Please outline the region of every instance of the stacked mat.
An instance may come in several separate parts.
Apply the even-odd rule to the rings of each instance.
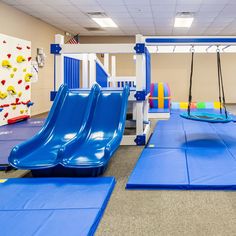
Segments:
[[[236,127],[235,123],[231,123],[223,124],[219,123],[213,124],[188,120],[181,118],[178,112],[173,112],[169,121],[162,121],[158,122],[156,127],[147,147],[142,153],[127,183],[127,189],[179,189],[226,190],[236,190]]]
[[[8,157],[13,147],[17,145],[22,142],[27,140],[36,134],[41,128],[44,122],[44,119],[28,119],[30,120],[20,122],[15,124],[3,126],[0,127],[0,169],[3,168],[8,165]]]
[[[94,235],[99,222],[104,212],[115,185],[115,179],[112,177],[105,177],[103,178],[32,178],[6,179],[0,179],[0,234],[9,236],[32,235],[45,236],[43,235],[58,236],[63,236]]]

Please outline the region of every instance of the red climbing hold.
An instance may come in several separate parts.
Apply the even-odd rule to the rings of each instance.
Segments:
[[[30,46],[27,46],[27,49],[30,49]]]
[[[0,106],[2,108],[11,106],[8,104],[4,104]]]
[[[4,80],[2,80],[1,83],[3,85],[7,82]]]
[[[25,88],[27,90],[31,87],[28,85],[26,85]]]
[[[10,60],[11,57],[11,54],[7,54],[7,56]]]
[[[8,117],[8,113],[5,113],[4,116],[6,119]]]
[[[20,80],[19,79],[18,84],[21,84],[22,82],[22,80]]]
[[[22,50],[22,47],[19,46],[15,47],[19,50]]]
[[[18,103],[20,99],[18,98],[16,98],[16,103]]]
[[[30,57],[28,57],[28,61],[29,61],[33,58]]]

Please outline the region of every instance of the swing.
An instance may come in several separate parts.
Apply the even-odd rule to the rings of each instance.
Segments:
[[[225,103],[225,97],[224,90],[222,72],[221,63],[220,52],[218,48],[217,51],[217,61],[218,79],[219,95],[220,109],[220,113],[215,113],[200,111],[191,111],[192,95],[192,81],[193,75],[194,55],[194,50],[192,46],[191,66],[190,81],[189,90],[188,107],[187,112],[184,112],[179,115],[182,117],[188,119],[213,123],[225,123],[233,121],[233,118],[228,114]]]

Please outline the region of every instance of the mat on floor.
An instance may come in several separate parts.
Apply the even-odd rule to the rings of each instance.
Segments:
[[[196,190],[236,190],[236,131],[236,123],[218,124],[213,124],[182,119],[177,116],[172,116],[170,120],[158,122],[153,134],[147,146],[142,153],[134,169],[129,178],[126,189],[163,189]]]
[[[101,178],[42,178],[0,179],[0,223],[1,235],[15,236],[26,235],[39,235],[62,236],[93,235],[104,212],[115,185],[115,179],[112,177],[105,177]]]
[[[32,118],[32,119],[9,125],[1,126],[0,129],[0,170],[5,169],[8,164],[8,157],[13,147],[18,144],[30,138],[38,132],[41,128],[44,122],[44,119],[36,118]]]

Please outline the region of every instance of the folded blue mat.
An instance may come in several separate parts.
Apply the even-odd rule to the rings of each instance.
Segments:
[[[156,149],[146,148],[142,153],[132,173],[129,178],[128,182],[126,186],[127,189],[184,189],[189,185],[188,179],[188,175],[186,165],[186,158],[184,150],[174,149]]]
[[[11,179],[0,179],[0,223],[1,235],[15,236],[18,235],[61,235],[93,235],[101,218],[109,199],[115,185],[115,179],[112,177],[105,177],[103,178],[40,178],[36,179],[31,178]]]
[[[213,124],[183,119],[177,117],[177,111],[170,120],[158,122],[151,137],[148,145],[141,155],[126,185],[127,189],[164,189],[207,190],[236,190],[236,124],[232,122],[225,124]]]

